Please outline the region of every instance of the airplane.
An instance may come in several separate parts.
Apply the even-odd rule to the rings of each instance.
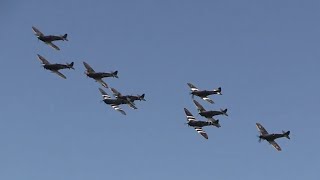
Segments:
[[[66,76],[64,75],[60,72],[58,71],[61,69],[74,69],[73,64],[74,66],[74,62],[71,62],[69,65],[68,63],[64,64],[52,64],[48,61],[42,56],[38,54],[37,55],[39,60],[41,61],[44,68],[51,71],[51,72],[55,73],[61,77],[65,79],[66,79]]]
[[[145,97],[145,94],[139,95],[133,96],[135,95],[123,95],[118,91],[114,88],[111,88],[111,90],[113,93],[114,97],[121,99],[126,99],[132,102],[137,101],[135,100],[146,101],[144,97]]]
[[[209,111],[205,110],[205,109],[200,103],[195,100],[193,100],[193,101],[197,108],[200,115],[205,117],[208,118],[212,118],[213,116],[222,115],[228,116],[227,112],[227,108],[225,109],[220,109],[220,111],[216,111],[212,110]]]
[[[84,62],[83,63],[86,69],[85,74],[89,77],[94,79],[98,82],[103,86],[106,88],[108,88],[108,86],[102,79],[102,78],[109,77],[113,77],[118,78],[118,74],[117,76],[118,71],[110,72],[111,73],[99,72],[95,72],[93,69],[88,63]]]
[[[188,125],[194,127],[195,130],[206,139],[208,139],[208,135],[207,134],[202,128],[202,127],[207,126],[215,126],[217,125],[215,124],[220,122],[215,122],[208,120],[210,121],[200,121],[196,120],[194,116],[192,115],[188,109],[184,108],[184,109],[187,119],[188,122],[187,123]]]
[[[282,130],[282,134],[269,134],[266,130],[260,123],[256,123],[256,127],[257,127],[260,133],[259,138],[259,142],[261,142],[263,140],[267,140],[276,150],[281,151],[281,149],[279,145],[275,142],[275,139],[283,137],[285,137],[289,139],[291,138],[289,137],[290,131],[285,132],[283,131]]]
[[[102,94],[103,100],[106,104],[110,105],[110,106],[124,115],[126,115],[125,111],[122,110],[119,106],[119,105],[123,104],[127,104],[133,109],[137,109],[137,108],[134,103],[126,99],[112,99],[103,89],[99,88],[100,93]]]
[[[218,121],[213,118],[213,116],[222,115],[228,116],[227,111],[227,109],[220,109],[220,111],[216,111],[212,110],[208,111],[198,102],[195,100],[193,100],[193,101],[196,106],[198,110],[198,114],[208,119],[209,120],[214,121],[212,122]],[[221,127],[220,125],[216,127]]]
[[[67,36],[67,34],[62,35],[58,36],[52,35],[44,35],[41,31],[36,28],[37,27],[32,26],[32,30],[33,30],[38,39],[42,41],[53,48],[57,50],[60,50],[60,48],[54,44],[53,45],[52,41],[56,41],[60,40],[64,41],[68,41]]]
[[[222,95],[221,91],[221,87],[217,88],[219,89],[209,90],[200,90],[192,84],[191,83],[187,83],[187,84],[190,88],[191,90],[192,98],[194,98],[194,96],[197,96],[208,102],[212,104],[215,102],[209,98],[207,97],[210,95],[216,94],[221,95]]]

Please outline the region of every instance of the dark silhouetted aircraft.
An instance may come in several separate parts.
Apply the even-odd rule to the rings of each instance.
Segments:
[[[133,96],[135,95],[123,95],[118,91],[114,88],[111,88],[111,90],[113,93],[113,94],[116,98],[129,100],[129,101],[133,102],[137,100],[143,101],[147,101],[144,99],[145,95],[146,94],[139,95]]]
[[[204,108],[200,103],[195,100],[192,101],[195,103],[195,104],[197,108],[200,115],[205,117],[208,118],[212,118],[213,116],[222,115],[228,116],[227,111],[227,109],[220,109],[220,111],[216,111],[212,110],[208,111],[204,109]]]
[[[45,35],[36,28],[37,27],[32,26],[32,28],[34,32],[38,39],[42,41],[47,44],[53,48],[57,50],[60,50],[59,47],[53,44],[52,41],[57,41],[59,40],[68,41],[67,36],[67,34],[62,35],[58,36],[52,35]]]
[[[221,87],[217,88],[219,89],[209,90],[200,90],[192,84],[191,83],[187,83],[191,90],[192,98],[194,98],[194,96],[197,96],[208,102],[212,104],[215,102],[209,98],[208,97],[209,95],[218,94],[218,95],[222,95],[221,91]]]
[[[198,102],[195,100],[193,100],[193,101],[196,106],[198,110],[199,115],[200,115],[208,119],[209,120],[214,121],[212,122],[216,121],[213,117],[213,116],[222,115],[228,116],[227,111],[227,109],[220,109],[220,111],[216,111],[212,110],[208,111]]]
[[[60,69],[74,69],[73,64],[74,66],[74,62],[71,62],[69,65],[68,63],[64,64],[51,64],[42,56],[38,54],[37,55],[39,60],[41,61],[44,68],[51,71],[51,72],[55,73],[61,77],[65,79],[66,79],[66,75],[65,77],[62,73],[59,72]]]
[[[100,93],[101,92],[103,99],[104,102],[109,105],[113,108],[118,111],[124,115],[126,115],[126,113],[118,106],[122,104],[126,104],[128,105],[133,109],[137,109],[137,108],[134,104],[134,103],[126,99],[121,99],[115,98],[117,99],[112,99],[103,89],[99,88]]]
[[[283,137],[285,137],[289,139],[291,138],[289,137],[290,131],[285,132],[283,131],[282,130],[282,134],[269,134],[266,130],[260,123],[256,123],[256,127],[257,127],[260,133],[259,138],[259,142],[261,142],[261,140],[267,140],[276,150],[281,151],[281,149],[279,145],[275,142],[275,139]]]
[[[188,122],[187,123],[188,125],[194,127],[195,130],[205,138],[208,139],[208,135],[206,133],[202,128],[202,127],[207,126],[218,126],[216,125],[220,123],[219,122],[218,120],[214,122],[209,120],[210,121],[200,121],[196,120],[194,116],[190,113],[190,111],[185,108],[184,109],[187,119]]]
[[[98,82],[103,86],[107,88],[108,88],[108,86],[102,79],[102,78],[109,77],[113,77],[118,78],[117,74],[118,72],[119,71],[109,72],[111,73],[99,72],[95,72],[91,66],[85,62],[83,62],[84,65],[86,69],[85,74],[89,77],[94,79]]]

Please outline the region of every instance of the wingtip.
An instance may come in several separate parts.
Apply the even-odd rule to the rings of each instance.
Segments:
[[[207,141],[208,139],[208,135],[206,134],[201,134]]]
[[[191,112],[186,108],[184,108],[185,114],[188,116],[193,116]]]
[[[35,34],[37,29],[35,26],[32,26],[32,29]]]
[[[125,115],[127,114],[123,111],[121,111],[121,114]]]

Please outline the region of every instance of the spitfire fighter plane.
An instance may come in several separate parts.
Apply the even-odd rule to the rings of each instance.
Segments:
[[[228,116],[227,111],[227,109],[220,109],[220,111],[209,110],[209,111],[204,108],[200,103],[195,100],[193,100],[193,101],[196,106],[198,110],[199,115],[200,115],[208,119],[209,120],[214,121],[218,121],[214,119],[213,116],[222,115]]]
[[[218,94],[218,95],[222,95],[221,91],[221,87],[217,88],[219,89],[209,90],[200,90],[192,84],[191,83],[187,83],[191,90],[192,98],[194,98],[194,96],[197,96],[208,102],[212,104],[215,102],[209,98],[208,97],[209,95]]]
[[[119,99],[126,99],[132,102],[137,101],[135,100],[143,101],[147,101],[144,99],[145,95],[146,94],[139,95],[133,96],[135,95],[123,95],[118,91],[114,88],[111,88],[111,92],[112,91],[114,96]]]
[[[266,130],[260,123],[256,123],[256,127],[257,127],[260,133],[259,138],[259,142],[261,142],[263,140],[267,140],[276,150],[281,151],[281,149],[279,145],[275,142],[275,139],[283,137],[285,137],[289,139],[291,138],[289,137],[290,131],[285,132],[283,131],[282,130],[282,134],[269,134]]]
[[[196,120],[194,116],[192,115],[188,109],[184,108],[184,109],[187,119],[188,122],[187,123],[188,125],[194,127],[194,129],[206,139],[208,139],[208,135],[207,134],[202,128],[202,127],[207,126],[215,126],[219,127],[220,125],[219,126],[219,122],[218,120],[214,121],[209,120],[207,121],[200,121]]]
[[[52,35],[44,35],[41,31],[36,28],[37,27],[32,26],[32,28],[34,32],[38,39],[42,41],[53,48],[57,50],[60,50],[60,48],[54,44],[53,45],[52,41],[56,41],[60,40],[64,41],[68,41],[67,36],[67,34],[62,35],[58,36]]]
[[[220,109],[220,111],[216,111],[212,110],[208,111],[198,102],[195,100],[193,100],[193,101],[197,108],[200,115],[205,117],[208,118],[212,118],[213,116],[222,115],[228,116],[227,111],[227,109]]]
[[[103,89],[99,88],[100,93],[102,94],[103,100],[106,104],[110,105],[110,106],[124,115],[126,115],[125,111],[122,110],[122,109],[118,106],[122,104],[126,104],[128,105],[133,109],[137,109],[137,108],[134,103],[126,99],[121,99],[115,98],[117,99],[112,99]]]
[[[89,77],[94,79],[98,82],[103,86],[106,88],[108,88],[108,86],[102,79],[102,78],[109,77],[113,77],[118,78],[118,74],[117,76],[118,71],[110,72],[111,73],[99,72],[95,72],[93,69],[88,63],[84,62],[83,63],[86,69],[85,74]]]
[[[51,72],[55,73],[61,77],[65,79],[66,79],[66,76],[62,74],[59,70],[64,69],[74,69],[73,64],[74,66],[74,62],[71,62],[69,65],[68,63],[64,64],[52,64],[48,62],[50,61],[48,61],[42,56],[38,54],[37,55],[39,60],[41,61],[44,68],[51,71]]]

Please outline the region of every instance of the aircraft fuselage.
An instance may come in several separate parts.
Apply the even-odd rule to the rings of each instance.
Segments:
[[[123,104],[127,104],[128,103],[127,100],[121,99],[105,99],[103,100],[106,104],[110,104],[108,105],[113,104],[118,105]]]
[[[39,36],[38,39],[44,42],[50,42],[60,40],[64,40],[63,37],[59,36],[49,35],[47,36]]]
[[[99,73],[86,73],[88,77],[90,77],[94,79],[101,79],[107,77],[113,77],[113,74],[111,73],[97,72]]]
[[[202,111],[204,112],[199,112],[199,115],[203,116],[207,118],[210,118],[214,116],[224,114],[220,111]]]
[[[272,141],[278,138],[285,137],[285,135],[283,134],[268,134],[266,135],[260,135],[259,138],[269,141]]]
[[[50,70],[58,70],[63,69],[70,68],[70,67],[64,64],[47,64],[42,66],[45,67],[43,68]]]
[[[191,92],[191,94],[201,97],[205,97],[213,94],[217,94],[216,91],[212,91],[205,90],[201,91],[195,91]]]
[[[128,95],[123,97],[130,99],[130,101],[135,102],[133,101],[139,100],[140,101],[144,101],[146,100],[140,97],[142,96],[137,95],[139,96]]]
[[[200,127],[213,125],[213,123],[209,121],[190,121],[187,123],[189,126],[193,126]]]

